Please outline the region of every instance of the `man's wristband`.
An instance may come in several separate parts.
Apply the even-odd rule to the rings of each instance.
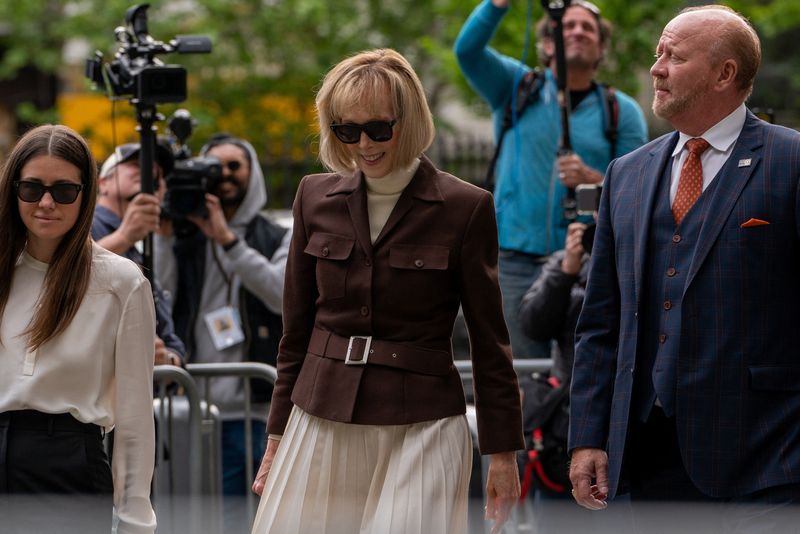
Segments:
[[[222,245],[223,250],[227,252],[228,251],[229,251],[239,243],[239,239],[240,238],[236,237],[232,241],[226,244]]]

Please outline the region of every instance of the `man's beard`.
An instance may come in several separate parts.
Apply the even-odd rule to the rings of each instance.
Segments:
[[[218,185],[221,185],[227,182],[235,187],[235,194],[231,195],[225,195],[219,186],[212,193],[219,198],[221,205],[227,207],[240,205],[246,196],[246,189],[242,188],[238,183],[232,180],[224,180]]]
[[[708,86],[708,81],[706,77],[702,77],[693,87],[687,89],[681,94],[674,93],[670,91],[668,100],[660,102],[655,94],[652,105],[652,109],[655,115],[661,118],[669,120],[672,117],[684,113],[694,107],[700,99]],[[654,86],[656,90],[665,86],[657,83]]]

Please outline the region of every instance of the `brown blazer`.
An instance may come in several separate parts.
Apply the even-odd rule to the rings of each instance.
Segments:
[[[497,230],[491,194],[436,169],[424,155],[418,170],[406,188],[374,244],[370,242],[366,192],[362,175],[321,174],[307,176],[301,181],[293,207],[294,230],[287,264],[283,310],[284,330],[277,362],[278,376],[268,422],[269,433],[282,435],[293,403],[309,413],[330,420],[350,423],[389,425],[421,422],[465,413],[465,399],[460,376],[452,364],[451,333],[460,304],[470,333],[480,448],[483,454],[523,449],[519,393],[502,308],[497,276]],[[369,337],[352,339],[351,360],[367,359],[366,365],[351,365],[344,362],[351,336]]]

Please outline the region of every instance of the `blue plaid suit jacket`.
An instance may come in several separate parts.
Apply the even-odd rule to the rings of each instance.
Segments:
[[[800,133],[766,123],[749,114],[729,161],[717,177],[719,190],[712,200],[684,286],[676,389],[676,423],[681,454],[690,477],[702,492],[717,497],[744,495],[767,487],[800,482],[800,314],[796,315],[800,296]],[[611,163],[606,174],[585,301],[576,332],[576,351],[572,385],[569,448],[594,447],[608,450],[611,497],[617,493],[629,420],[641,314],[644,307],[656,304],[641,301],[647,243],[657,184],[678,138],[672,132]],[[751,218],[767,221],[767,225],[741,227]]]

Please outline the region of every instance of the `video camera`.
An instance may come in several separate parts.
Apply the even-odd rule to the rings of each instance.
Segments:
[[[149,105],[165,103],[178,103],[186,100],[186,70],[179,65],[165,65],[159,60],[155,58],[156,54],[173,53],[211,53],[211,41],[207,36],[193,35],[179,35],[168,43],[154,40],[148,33],[147,10],[150,4],[140,4],[127,9],[125,20],[126,25],[115,28],[116,40],[122,45],[115,55],[115,59],[109,64],[103,64],[103,53],[96,51],[94,57],[87,59],[85,76],[104,89],[110,87],[116,96],[130,96],[138,103]]]
[[[133,5],[126,11],[125,25],[115,28],[116,41],[121,44],[112,63],[103,64],[103,54],[98,51],[86,61],[85,75],[108,93],[118,97],[129,97],[129,102],[135,107],[141,148],[139,156],[141,184],[141,193],[155,193],[155,182],[152,169],[155,158],[156,134],[155,123],[164,117],[157,112],[157,104],[183,102],[187,97],[186,70],[179,65],[166,65],[155,57],[159,53],[207,53],[211,51],[211,41],[207,36],[189,35],[179,36],[167,43],[153,39],[148,32],[147,10],[150,4]],[[153,244],[152,235],[148,235],[143,242],[143,270],[149,281],[153,284]],[[177,168],[178,176],[182,175],[182,168]],[[204,169],[202,173],[208,173],[208,169]]]
[[[174,170],[166,177],[166,191],[162,206],[162,215],[176,222],[185,220],[188,215],[206,216],[205,194],[214,191],[222,179],[222,164],[218,158],[201,156],[192,157],[186,142],[192,133],[194,123],[190,113],[184,109],[179,109],[169,119],[168,126],[172,135],[169,137],[170,147],[175,158]]]

